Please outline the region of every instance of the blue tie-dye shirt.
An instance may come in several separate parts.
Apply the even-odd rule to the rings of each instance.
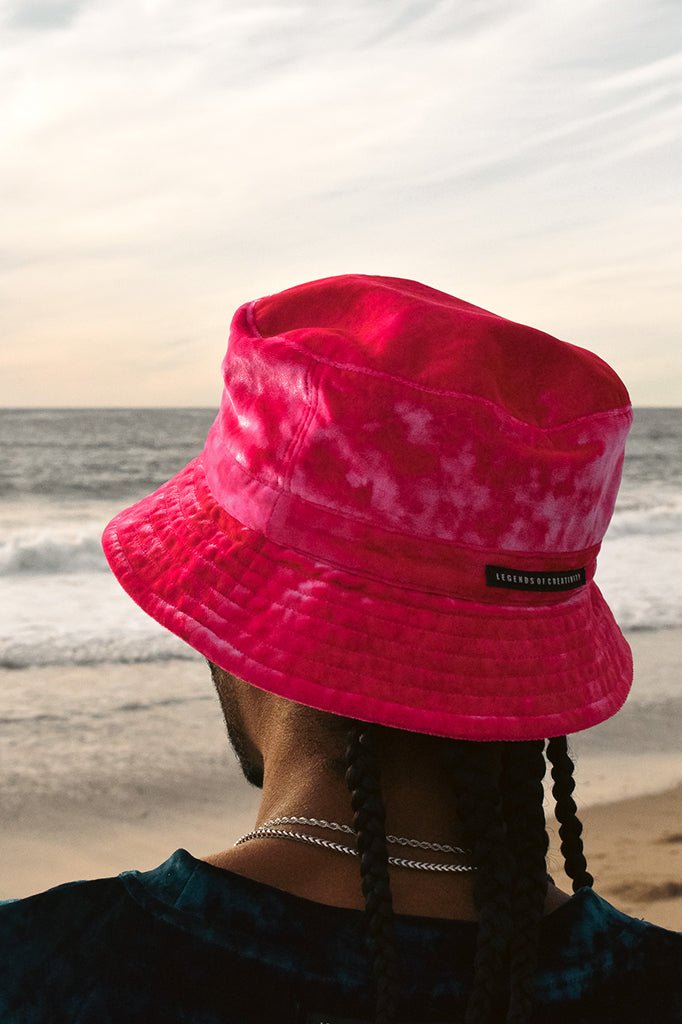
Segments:
[[[0,1024],[311,1024],[342,1024],[372,1020],[372,985],[362,911],[323,906],[208,865],[180,849],[158,868],[147,872],[130,871],[114,878],[65,884],[47,892],[0,906]],[[543,920],[534,1024],[674,1024],[682,1022],[681,960],[682,935],[623,914],[586,887]],[[400,1022],[461,1022],[472,971],[477,923],[402,916],[396,918],[400,960]]]

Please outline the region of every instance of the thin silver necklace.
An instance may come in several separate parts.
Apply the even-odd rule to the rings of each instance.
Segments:
[[[281,828],[280,825],[307,825],[342,833],[355,835],[353,828],[347,825],[314,818],[307,818],[300,816],[287,816],[270,819],[237,840],[236,846],[254,839],[280,838],[320,847],[348,855],[358,857],[358,852],[355,847],[308,834]],[[389,856],[388,861],[391,865],[418,870],[445,873],[457,873],[475,871],[476,865],[454,864],[412,860],[400,857]],[[386,839],[389,844],[447,853],[461,853],[469,856],[471,851],[447,844],[387,835]]]

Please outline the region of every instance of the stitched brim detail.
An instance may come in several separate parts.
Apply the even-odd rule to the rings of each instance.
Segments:
[[[259,688],[321,710],[407,730],[469,740],[516,740],[545,738],[586,729],[612,716],[624,703],[632,682],[632,654],[596,584],[590,583],[559,604],[535,608],[498,607],[405,589],[339,570],[271,542],[228,515],[209,494],[200,456],[154,493],[116,516],[104,531],[103,546],[111,568],[125,590],[142,609],[208,659]]]

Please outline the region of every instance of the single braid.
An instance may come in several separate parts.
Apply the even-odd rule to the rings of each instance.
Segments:
[[[502,797],[510,850],[514,861],[511,904],[513,924],[510,963],[510,1001],[506,1024],[527,1024],[532,1011],[540,932],[548,884],[546,861],[548,842],[543,804],[544,793],[542,781],[546,772],[544,740],[505,742],[502,763]]]
[[[479,914],[473,983],[466,1010],[465,1024],[487,1024],[504,1020],[507,997],[508,960],[512,926],[510,895],[512,866],[502,812],[499,782],[501,763],[501,744],[491,742],[482,744],[466,741],[450,741],[446,755],[450,762],[454,777],[457,813],[476,867],[473,896]]]
[[[551,772],[554,783],[552,790],[555,801],[555,809],[556,819],[560,822],[559,833],[561,840],[561,851],[564,858],[566,874],[572,879],[572,886],[574,894],[582,887],[592,887],[594,880],[588,870],[581,835],[583,826],[577,815],[577,807],[572,795],[575,788],[575,781],[573,775],[574,765],[567,748],[567,739],[565,735],[548,739],[547,754],[552,766]]]
[[[351,796],[361,875],[368,927],[368,942],[371,954],[376,991],[376,1024],[393,1024],[396,1016],[398,978],[393,909],[388,870],[388,854],[385,826],[385,810],[380,788],[379,762],[375,744],[375,730],[373,726],[358,722],[349,732],[346,755],[346,780]]]

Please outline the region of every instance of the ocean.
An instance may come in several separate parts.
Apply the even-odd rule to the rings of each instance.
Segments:
[[[15,668],[33,665],[152,661],[193,656],[191,651],[145,615],[124,595],[108,570],[100,545],[101,530],[115,512],[150,492],[189,461],[200,450],[215,413],[204,409],[134,410],[0,410],[0,575],[3,584],[0,626],[0,666]],[[665,628],[682,624],[682,458],[682,409],[638,409],[629,441],[619,501],[598,562],[597,581],[624,630]]]
[[[0,738],[11,736],[14,779],[28,785],[29,761],[36,768],[38,734],[55,756],[66,757],[75,775],[83,768],[77,757],[96,758],[96,741],[77,753],[73,724],[97,737],[102,729],[113,735],[123,721],[129,738],[124,759],[138,750],[137,770],[144,770],[142,745],[151,743],[153,716],[163,707],[167,729],[176,728],[187,753],[188,729],[193,728],[191,747],[198,758],[202,749],[201,730],[187,724],[186,704],[203,700],[206,715],[215,713],[209,688],[197,695],[183,677],[170,683],[161,666],[173,659],[197,660],[197,654],[150,619],[125,595],[109,571],[100,546],[101,531],[113,514],[156,488],[200,451],[215,412],[203,409],[1,410],[0,415],[0,620]],[[682,625],[682,409],[637,409],[628,444],[622,484],[616,510],[598,561],[597,580],[623,631],[669,631]],[[660,670],[636,681],[618,726],[586,738],[582,748],[590,755],[605,751],[665,759],[668,768],[677,743],[681,703],[676,670]],[[159,666],[143,693],[126,666]],[[621,782],[635,792],[645,786],[643,760],[633,767],[634,778],[621,773]],[[92,666],[76,685],[67,670]],[[119,684],[111,668],[121,666]],[[164,770],[178,769],[171,758]]]

